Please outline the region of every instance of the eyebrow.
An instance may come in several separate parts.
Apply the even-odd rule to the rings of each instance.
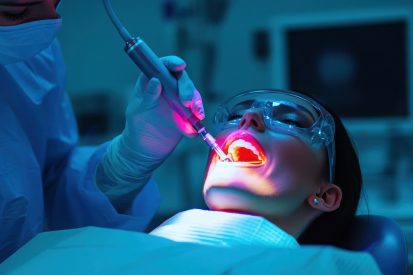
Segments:
[[[19,7],[23,7],[36,5],[41,3],[44,1],[34,1],[32,2],[19,3],[11,2],[0,2],[0,6],[4,6]]]

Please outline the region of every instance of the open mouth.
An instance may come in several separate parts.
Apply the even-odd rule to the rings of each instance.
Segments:
[[[223,150],[229,157],[233,161],[228,163],[233,163],[249,165],[263,165],[265,162],[265,156],[261,147],[255,139],[249,135],[236,135],[228,139],[225,144]]]

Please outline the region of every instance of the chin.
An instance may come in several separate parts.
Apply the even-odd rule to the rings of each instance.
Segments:
[[[246,214],[267,217],[284,217],[290,215],[301,204],[299,201],[288,196],[261,196],[236,187],[228,187],[214,186],[204,190],[204,199],[209,209],[219,211]]]
[[[204,197],[206,203],[209,209],[217,211],[236,213],[255,215],[260,215],[259,211],[257,211],[257,196],[246,191],[245,190],[233,187],[211,187],[205,192]]]
[[[237,190],[241,190],[253,195],[265,197],[276,196],[279,191],[277,186],[279,185],[275,179],[272,179],[267,176],[272,170],[267,169],[264,167],[246,167],[242,164],[240,165],[236,163],[211,163],[208,168],[204,183],[204,195],[208,189],[220,187]]]

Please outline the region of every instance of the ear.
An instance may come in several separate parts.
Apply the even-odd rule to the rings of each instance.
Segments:
[[[334,184],[325,182],[320,185],[318,189],[318,192],[308,197],[307,200],[310,206],[314,208],[323,212],[331,212],[339,208],[342,198],[342,192],[339,186]]]

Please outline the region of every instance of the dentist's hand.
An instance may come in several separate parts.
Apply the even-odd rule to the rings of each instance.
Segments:
[[[99,188],[111,201],[115,208],[120,211],[128,207],[141,188],[149,179],[153,172],[167,157],[177,145],[183,134],[192,137],[196,135],[195,131],[188,121],[182,119],[171,108],[165,98],[161,96],[164,90],[158,79],[153,78],[149,80],[142,74],[138,81],[126,111],[126,125],[122,134],[113,139],[96,171],[96,183]],[[201,97],[187,74],[184,70],[186,66],[185,62],[177,57],[171,56],[160,59],[177,79],[180,99],[184,106],[188,107],[201,121],[204,117],[204,110]]]
[[[160,162],[175,148],[183,134],[193,137],[197,134],[192,126],[186,119],[182,119],[178,114],[174,112],[168,103],[162,95],[163,88],[159,80],[155,78],[149,80],[142,74],[139,78],[135,88],[135,92],[131,99],[126,112],[126,125],[123,135],[126,143],[135,151],[140,155],[145,155],[145,158],[149,158],[156,162]],[[201,97],[185,70],[186,64],[182,59],[175,56],[170,56],[161,59],[170,72],[177,78],[179,93],[179,97],[183,105],[190,109],[195,116],[201,120],[204,119],[204,110]]]

